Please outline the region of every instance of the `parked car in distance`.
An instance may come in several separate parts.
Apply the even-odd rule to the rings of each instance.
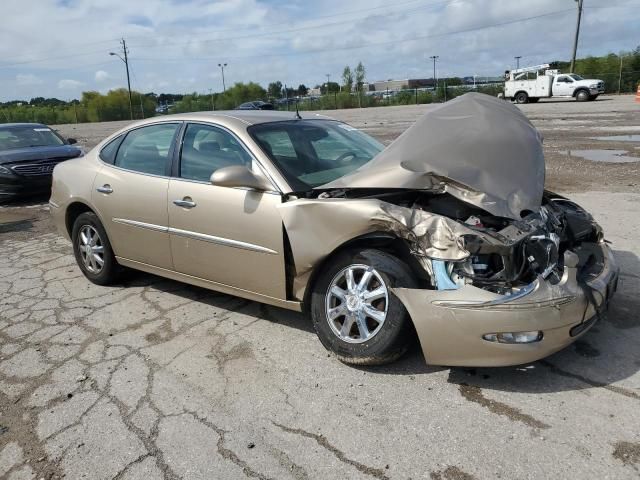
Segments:
[[[240,105],[235,110],[274,110],[273,104],[262,101],[254,101],[250,102],[247,102]]]
[[[618,269],[599,225],[584,209],[565,198],[544,190],[545,167],[540,134],[516,106],[483,94],[469,93],[432,109],[387,148],[349,124],[307,113],[237,111],[182,114],[136,122],[106,139],[84,157],[57,165],[55,170],[50,209],[59,231],[71,241],[79,268],[90,281],[104,285],[115,281],[124,266],[272,305],[309,313],[322,344],[342,361],[355,364],[380,364],[397,359],[417,338],[428,364],[491,366],[522,364],[542,358],[567,346],[591,328],[617,289]]]
[[[11,123],[9,124],[0,124],[0,201],[19,196],[26,196],[46,193],[50,190],[53,168],[60,162],[81,156],[83,152],[79,147],[71,146],[77,142],[74,138],[64,139],[56,132],[46,125],[34,123]]]

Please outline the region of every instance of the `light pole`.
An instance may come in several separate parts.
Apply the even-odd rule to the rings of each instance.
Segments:
[[[520,59],[523,57],[521,56],[515,56],[514,58],[516,61],[516,70],[519,69],[519,65]]]
[[[331,74],[325,74],[327,78],[327,94],[331,93],[329,92],[330,84],[330,78]]]
[[[578,11],[576,27],[575,34],[574,42],[573,51],[570,69],[570,73],[574,73],[576,56],[578,43],[581,19],[583,0],[575,0],[578,4]]]
[[[220,63],[217,65],[221,68],[222,76],[223,88],[223,92],[226,92],[226,87],[224,73],[224,69],[227,65],[227,63]]]
[[[120,40],[121,42],[124,58],[118,54],[114,52],[110,52],[109,55],[116,56],[124,62],[126,70],[128,89],[130,116],[131,120],[133,120],[132,95],[131,92],[130,78],[128,60],[128,52],[124,38]]]
[[[437,87],[436,68],[436,60],[440,57],[438,56],[435,55],[428,57],[433,60],[433,71],[434,87],[434,91],[435,91]]]

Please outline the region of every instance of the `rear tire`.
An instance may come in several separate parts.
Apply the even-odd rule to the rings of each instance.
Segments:
[[[525,92],[518,92],[515,97],[515,99],[516,103],[520,104],[524,104],[528,103],[529,99],[528,94]]]
[[[576,94],[576,99],[578,102],[582,102],[587,101],[590,99],[590,95],[588,91],[584,90],[579,90]]]
[[[119,278],[120,270],[112,250],[106,231],[95,213],[91,212],[86,212],[79,215],[73,224],[72,233],[73,250],[78,265],[85,276],[93,283],[100,285],[108,285],[113,283]]]
[[[409,346],[414,331],[411,320],[404,306],[391,290],[395,287],[416,288],[416,282],[408,266],[403,262],[389,253],[373,249],[345,251],[333,258],[320,274],[314,285],[311,297],[311,311],[314,327],[323,346],[344,363],[362,365],[378,365],[392,362],[402,356]]]

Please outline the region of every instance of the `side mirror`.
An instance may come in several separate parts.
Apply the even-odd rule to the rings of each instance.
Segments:
[[[256,175],[245,166],[239,165],[233,165],[218,169],[211,175],[210,180],[213,185],[227,187],[243,187],[252,189],[258,191],[266,191],[274,189],[271,183],[264,177]]]
[[[67,141],[68,144],[72,145],[77,143],[77,140],[74,138],[68,138]]]

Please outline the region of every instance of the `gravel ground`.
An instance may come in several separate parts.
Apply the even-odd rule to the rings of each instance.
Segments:
[[[0,478],[176,479],[249,478],[339,479],[348,478],[463,480],[493,478],[571,478],[628,479],[640,477],[640,299],[640,270],[638,164],[617,165],[570,158],[559,151],[613,148],[638,157],[638,142],[610,143],[589,137],[639,132],[639,106],[626,97],[586,104],[542,102],[522,108],[544,132],[549,163],[549,184],[592,211],[607,233],[622,268],[620,289],[605,319],[571,347],[540,362],[513,368],[460,369],[428,366],[417,349],[390,367],[354,368],[339,363],[322,348],[307,317],[294,313],[143,274],[132,274],[122,285],[101,288],[86,281],[76,266],[68,243],[53,232],[46,206],[38,199],[0,208],[0,368]],[[426,106],[331,112],[387,141],[396,137]],[[59,130],[89,146],[120,126],[113,124],[61,126]]]

